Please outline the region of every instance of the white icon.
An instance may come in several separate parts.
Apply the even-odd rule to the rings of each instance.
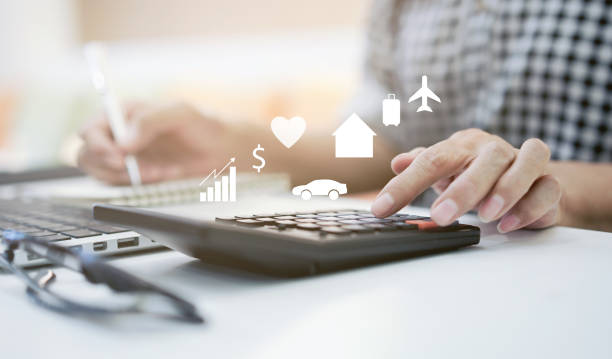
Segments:
[[[338,127],[332,136],[335,136],[335,156],[338,158],[373,158],[373,136],[376,136],[375,132],[357,115],[354,113]]]
[[[347,188],[346,184],[340,183],[336,181],[328,179],[318,179],[320,180],[315,180],[305,185],[296,186],[292,190],[292,194],[297,196],[301,196],[302,200],[308,200],[314,195],[329,196],[330,199],[335,200],[339,198],[339,195],[347,193]]]
[[[433,112],[431,108],[427,105],[427,99],[430,98],[438,102],[441,102],[440,98],[431,90],[428,87],[428,81],[427,76],[423,75],[422,78],[422,87],[414,94],[410,97],[408,101],[409,103],[417,99],[421,98],[421,106],[417,110],[417,112],[426,111]]]
[[[200,202],[229,202],[227,201],[236,202],[236,167],[232,165],[229,169],[229,176],[222,176],[221,181],[215,181],[213,186],[208,187],[206,191],[200,192]],[[235,158],[231,158],[229,162],[218,172],[214,170],[205,178],[200,183],[201,187],[208,179],[212,175],[215,180],[230,164],[235,162]]]
[[[253,157],[261,162],[260,163],[259,165],[252,165],[252,168],[256,169],[258,173],[265,167],[266,162],[264,158],[257,154],[258,151],[264,151],[264,149],[259,143],[257,146],[252,152]]]
[[[395,94],[388,94],[386,99],[383,100],[383,124],[386,126],[392,125],[397,126],[400,124],[400,101],[395,98]]]
[[[306,127],[306,121],[301,117],[293,117],[288,120],[281,116],[279,116],[274,118],[271,122],[271,127],[272,131],[276,137],[285,147],[289,148],[293,146],[301,137],[305,131]]]

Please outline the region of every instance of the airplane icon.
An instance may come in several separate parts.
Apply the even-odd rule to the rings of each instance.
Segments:
[[[421,97],[421,106],[417,110],[417,112],[426,111],[433,112],[431,108],[427,105],[427,99],[430,98],[438,102],[441,102],[440,98],[431,90],[428,88],[427,81],[427,76],[423,75],[422,78],[422,87],[414,94],[410,97],[408,101],[409,103]]]

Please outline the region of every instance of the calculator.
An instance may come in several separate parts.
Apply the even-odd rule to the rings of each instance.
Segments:
[[[129,227],[170,248],[210,263],[278,276],[303,276],[346,269],[461,248],[479,243],[480,232],[478,227],[457,222],[441,227],[427,217],[400,213],[384,218],[377,218],[368,211],[353,209],[268,213],[218,217],[214,220],[199,220],[189,217],[177,216],[139,208],[104,205],[94,205],[94,219]]]

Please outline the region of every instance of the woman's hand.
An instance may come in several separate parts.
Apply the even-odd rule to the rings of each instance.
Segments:
[[[93,121],[82,130],[81,137],[85,142],[78,155],[79,166],[94,177],[112,184],[129,184],[129,179],[125,166],[124,158],[126,154],[134,154],[137,158],[142,180],[146,183],[198,175],[225,163],[231,154],[226,141],[228,129],[223,124],[205,117],[193,107],[181,103],[155,108],[144,105],[132,105],[125,111],[129,137],[121,143],[115,143],[107,120],[103,117]]]
[[[440,225],[448,225],[460,216],[473,208],[477,208],[479,217],[485,222],[500,220],[497,229],[503,233],[525,227],[532,228],[541,228],[554,225],[560,221],[560,201],[562,192],[560,182],[549,173],[549,164],[550,152],[546,144],[538,139],[528,139],[518,150],[502,139],[478,129],[470,129],[456,132],[451,137],[428,148],[416,148],[409,152],[398,155],[392,160],[391,167],[397,175],[382,190],[372,206],[372,212],[378,217],[386,217],[401,209],[431,185],[440,195],[431,207],[431,218]]]

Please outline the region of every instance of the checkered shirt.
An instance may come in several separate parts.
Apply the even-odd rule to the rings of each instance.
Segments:
[[[421,145],[427,146],[446,138],[460,129],[476,127],[498,135],[518,148],[528,138],[537,137],[548,143],[554,160],[576,160],[598,162],[612,161],[612,1],[549,0],[375,0],[368,33],[367,54],[363,86],[349,108],[368,122],[378,135],[393,140],[402,151]],[[401,101],[401,123],[398,127],[382,125],[382,99],[394,92]],[[434,112],[415,112],[421,101],[407,103],[408,98],[421,87],[421,75],[427,75],[429,88],[439,96],[442,102],[428,101]]]

